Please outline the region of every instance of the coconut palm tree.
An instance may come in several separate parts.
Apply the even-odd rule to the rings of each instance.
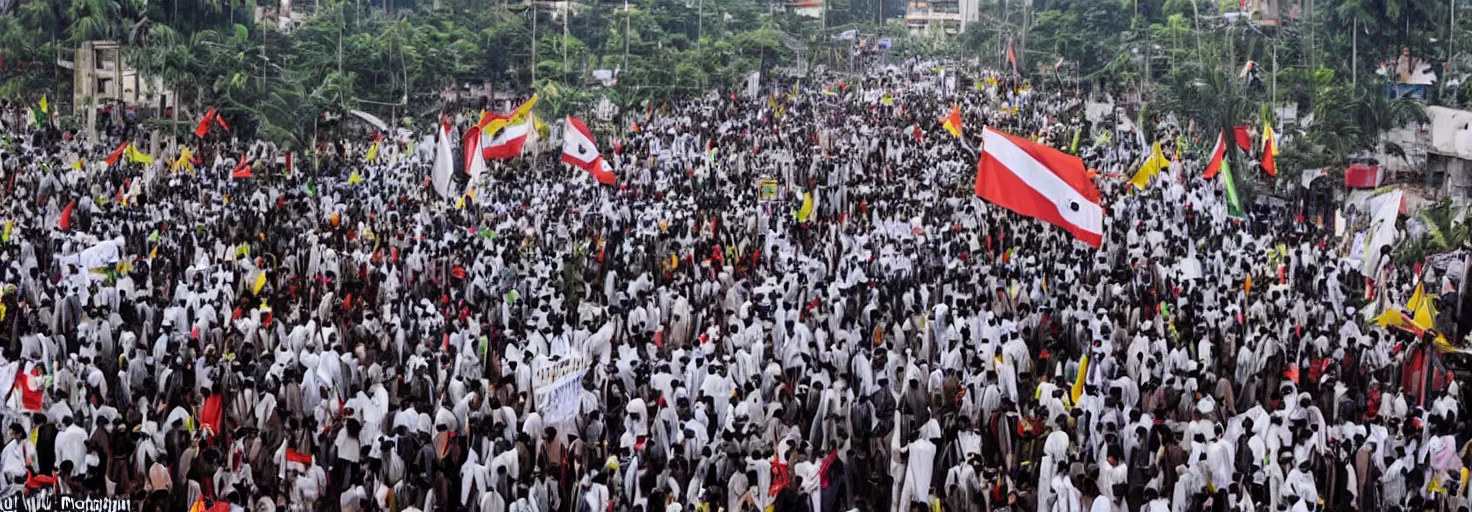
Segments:
[[[72,41],[78,43],[95,40],[110,40],[115,39],[122,34],[122,30],[119,15],[122,8],[118,0],[72,0],[67,12],[67,18],[72,20],[69,30]]]

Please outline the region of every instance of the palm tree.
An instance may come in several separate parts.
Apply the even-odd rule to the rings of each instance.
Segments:
[[[118,0],[72,0],[67,12],[67,18],[73,20],[69,30],[72,41],[77,43],[94,40],[109,40],[114,39],[122,33],[118,17],[121,7]]]
[[[1375,0],[1344,0],[1333,12],[1337,22],[1342,26],[1347,24],[1351,34],[1351,84],[1357,84],[1358,62],[1358,43],[1360,30],[1375,32],[1381,19],[1373,14],[1367,4],[1375,2]]]

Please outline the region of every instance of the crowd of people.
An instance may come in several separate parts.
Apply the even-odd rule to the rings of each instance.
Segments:
[[[1201,177],[1215,134],[1165,119],[1088,121],[1075,91],[1050,91],[998,73],[912,62],[849,78],[815,76],[748,96],[740,91],[662,102],[592,126],[618,183],[609,187],[559,160],[558,145],[530,143],[523,156],[495,162],[476,184],[458,170],[448,199],[430,185],[436,135],[349,136],[288,161],[274,147],[213,126],[182,158],[120,147],[140,132],[109,124],[97,139],[27,122],[18,108],[3,115],[0,339],[4,494],[124,496],[139,510],[586,512],[941,510],[949,512],[1464,511],[1469,505],[1467,430],[1456,379],[1429,375],[1408,356],[1432,338],[1367,322],[1361,307],[1405,303],[1421,281],[1386,255],[1366,266],[1347,261],[1335,231],[1288,215],[1228,217],[1221,180]],[[1099,250],[1058,229],[989,204],[973,195],[982,125],[1081,154],[1103,195],[1107,232]],[[1125,184],[1148,150],[1141,130],[1166,142],[1174,162],[1141,191]],[[450,114],[456,134],[475,128],[475,114]],[[963,119],[959,138],[941,127],[953,107]]]

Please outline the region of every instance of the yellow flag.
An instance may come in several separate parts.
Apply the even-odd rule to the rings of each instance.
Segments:
[[[511,117],[514,118],[524,117],[531,113],[532,109],[537,103],[539,100],[539,94],[535,94],[521,105],[512,113]]]
[[[544,137],[548,136],[549,132],[549,128],[542,121],[539,117],[532,113],[529,117],[532,120],[534,129],[539,136]]]
[[[1436,312],[1432,297],[1424,293],[1423,289],[1423,285],[1418,284],[1417,288],[1407,306],[1412,312],[1411,324],[1422,330],[1426,330],[1433,327]]]
[[[39,105],[41,112],[49,114],[49,106],[46,95],[43,94],[42,98],[40,100]]]
[[[1142,191],[1159,172],[1163,168],[1167,167],[1170,163],[1164,155],[1160,144],[1157,140],[1152,146],[1151,154],[1147,158],[1141,168],[1131,179],[1129,183]]]
[[[368,151],[364,161],[372,162],[376,162],[378,157],[379,149],[379,142],[375,141]]]
[[[259,295],[261,291],[267,282],[266,272],[262,269],[257,275],[252,288],[252,293],[255,295]]]
[[[360,175],[357,171],[353,171],[350,175],[347,183],[350,185],[355,185],[361,183],[362,179]]]
[[[187,147],[181,147],[179,157],[170,165],[171,171],[176,172],[182,168],[192,173],[194,169],[192,151]]]
[[[1269,142],[1273,156],[1278,156],[1280,152],[1278,147],[1277,140],[1271,125],[1269,124],[1264,124],[1263,135],[1263,140]]]
[[[7,220],[3,229],[3,233],[0,233],[0,239],[3,239],[3,242],[7,243],[10,241],[13,224],[13,220]]]
[[[814,200],[811,192],[807,192],[804,196],[803,202],[797,214],[797,220],[800,222],[806,222],[811,215],[814,208]]]
[[[84,160],[79,158],[76,162],[73,163],[71,167],[78,170],[82,169],[84,165]]]
[[[136,145],[129,144],[125,152],[128,162],[136,164],[141,164],[145,165],[150,164],[154,161],[152,157],[137,150]]]
[[[1426,299],[1423,284],[1418,284],[1413,293],[1413,294],[1406,304],[1406,309],[1409,310],[1414,311],[1418,310]]]
[[[1076,379],[1071,388],[1070,393],[1071,402],[1076,404],[1083,393],[1085,379],[1087,372],[1089,359],[1088,354],[1084,354],[1081,358]]]
[[[155,259],[158,251],[158,247],[156,245],[150,252],[149,259],[151,260]]]

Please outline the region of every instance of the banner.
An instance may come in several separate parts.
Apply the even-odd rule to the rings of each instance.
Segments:
[[[533,364],[533,387],[536,410],[542,415],[544,424],[550,425],[573,419],[577,416],[582,388],[582,378],[588,368],[588,361],[580,355],[573,355],[554,361],[539,357]]]
[[[749,98],[754,98],[758,97],[760,90],[760,71],[754,71],[747,76],[746,85],[746,96]]]

